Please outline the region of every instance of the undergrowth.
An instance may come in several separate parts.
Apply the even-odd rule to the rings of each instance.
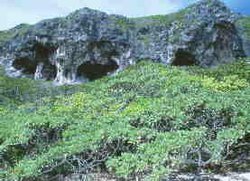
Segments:
[[[25,79],[12,79],[1,75],[0,90],[4,89],[6,94],[0,94],[0,177],[9,180],[45,180],[55,175],[60,174],[66,175],[72,173],[109,172],[119,178],[132,179],[139,178],[143,180],[159,180],[178,170],[212,171],[220,166],[221,170],[230,168],[231,163],[239,159],[231,151],[247,143],[250,132],[250,79],[249,65],[243,62],[226,65],[213,69],[171,67],[149,62],[141,62],[112,77],[108,77],[92,82],[81,85],[54,87],[48,85],[44,89],[44,82],[37,82]],[[18,96],[11,91],[18,89]],[[237,152],[244,160],[244,154]]]

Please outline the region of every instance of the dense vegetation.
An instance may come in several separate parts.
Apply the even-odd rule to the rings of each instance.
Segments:
[[[158,180],[176,171],[227,171],[231,169],[249,169],[250,103],[250,64],[240,62],[211,69],[204,69],[196,67],[174,67],[143,61],[114,76],[105,78],[82,85],[58,87],[52,87],[50,83],[37,82],[26,79],[13,79],[0,75],[0,125],[0,179],[5,178],[9,180],[45,180],[58,174],[107,172],[121,178]]]

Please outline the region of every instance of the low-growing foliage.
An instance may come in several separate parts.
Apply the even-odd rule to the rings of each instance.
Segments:
[[[49,83],[37,82],[27,79],[13,79],[1,75],[0,89],[2,90],[0,98],[0,178],[10,180],[45,180],[54,175],[61,174],[80,173],[84,174],[95,171],[106,171],[122,178],[149,180],[160,180],[168,176],[172,171],[196,169],[212,169],[219,165],[227,166],[229,158],[237,159],[237,156],[231,156],[231,150],[243,145],[246,137],[249,133],[250,107],[249,64],[241,62],[212,69],[204,69],[196,67],[185,68],[166,66],[161,64],[145,61],[132,66],[112,77],[107,77],[82,85],[54,87]],[[18,90],[18,94],[14,91]]]
[[[227,92],[225,91],[237,90],[248,87],[249,85],[246,79],[240,79],[237,75],[233,75],[231,76],[226,76],[220,81],[216,80],[215,78],[211,78],[205,77],[202,81],[203,86],[210,89],[218,91]]]

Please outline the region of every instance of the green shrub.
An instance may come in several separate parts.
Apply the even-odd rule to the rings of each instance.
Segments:
[[[244,79],[240,79],[237,75],[233,75],[231,76],[225,76],[221,81],[217,81],[215,78],[211,78],[205,77],[202,81],[202,85],[207,88],[218,91],[223,91],[223,92],[235,90],[241,89],[245,88],[249,86],[249,83]]]
[[[20,99],[20,94],[0,94],[9,100],[0,106],[0,149],[1,169],[0,176],[8,180],[33,179],[37,180],[41,178],[47,179],[52,175],[99,171],[109,171],[119,177],[133,179],[139,179],[158,180],[167,176],[173,171],[180,170],[204,169],[208,168],[212,169],[219,165],[225,165],[232,148],[244,145],[243,140],[250,131],[249,123],[250,117],[250,90],[247,64],[239,63],[224,65],[214,69],[205,69],[194,67],[187,69],[179,67],[171,67],[147,61],[144,61],[130,67],[117,75],[81,85],[54,87],[49,83],[32,81],[28,79],[14,79],[1,76],[0,88],[11,92],[18,86],[22,98],[24,94],[30,95],[29,99]],[[33,96],[45,92],[39,97]]]
[[[237,61],[234,63],[222,65],[219,66],[211,69],[208,68],[202,69],[198,67],[188,67],[188,71],[192,74],[197,75],[206,76],[214,78],[217,80],[221,81],[222,80],[226,77],[229,76],[238,76],[239,79],[244,79],[250,82],[250,64],[248,63],[244,60],[239,60],[241,61]]]

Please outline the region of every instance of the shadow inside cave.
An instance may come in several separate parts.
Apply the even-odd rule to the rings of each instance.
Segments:
[[[94,80],[101,78],[112,73],[116,71],[119,67],[115,61],[110,61],[106,64],[102,64],[98,63],[87,62],[79,66],[77,70],[77,78],[82,77],[91,81]]]
[[[176,52],[174,62],[173,60],[172,65],[177,66],[190,66],[197,65],[197,62],[194,56],[190,53],[186,51],[179,49],[181,50],[179,50]]]

